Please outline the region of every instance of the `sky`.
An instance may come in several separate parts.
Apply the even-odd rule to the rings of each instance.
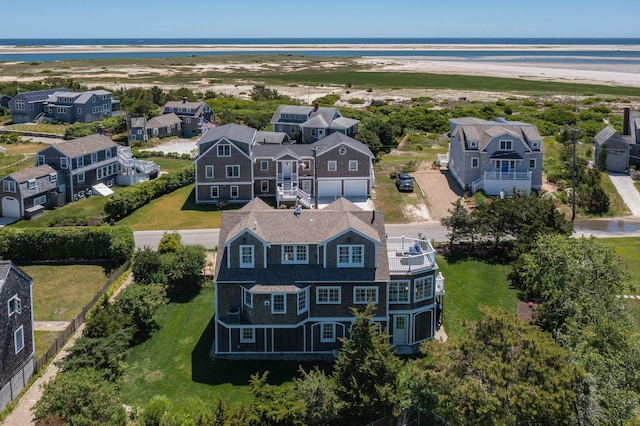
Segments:
[[[30,0],[26,3],[11,1],[1,9],[0,39],[15,38],[252,38],[397,37],[640,37],[640,1],[636,0],[486,0],[332,0],[314,1],[266,0],[236,1],[194,0],[112,0],[106,1],[52,0]]]

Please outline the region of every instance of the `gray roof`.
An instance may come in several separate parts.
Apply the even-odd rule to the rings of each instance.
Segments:
[[[308,120],[305,122],[300,124],[300,127],[315,128],[328,128],[331,121],[327,122],[327,120],[321,115],[319,114],[312,117]]]
[[[130,123],[130,127],[133,128],[142,128],[146,127],[146,121],[147,121],[145,117],[132,117]]]
[[[17,274],[23,278],[25,282],[31,284],[33,279],[28,275],[10,260],[0,260],[0,293],[2,289],[12,270]],[[4,308],[6,310],[6,304]]]
[[[335,119],[331,122],[330,128],[333,129],[348,129],[358,124],[359,120],[349,118],[345,117],[339,117]]]
[[[627,140],[610,125],[606,127],[594,136],[594,140],[597,145],[601,146],[607,144],[608,148],[623,149],[630,150],[629,143],[628,145]]]
[[[181,108],[184,109],[188,109],[192,112],[188,113],[193,116],[199,115],[207,104],[205,102],[173,101],[169,101],[164,105],[163,110],[167,108],[173,108],[174,110],[173,112],[176,112],[175,109]],[[184,114],[188,112],[183,111],[179,114]]]
[[[234,141],[248,144],[252,144],[256,133],[256,129],[232,123],[231,124],[227,124],[210,129],[202,136],[198,142],[199,145],[225,138]]]
[[[287,105],[279,105],[276,111],[269,122],[273,124],[278,123],[291,123],[302,124],[298,121],[286,120],[282,118],[282,114],[288,114],[305,116],[306,118],[304,125],[306,127],[317,127],[323,120],[326,126],[330,125],[333,120],[341,116],[341,115],[338,109],[334,107],[297,106]],[[308,121],[319,116],[321,120]]]
[[[282,144],[288,141],[289,139],[287,134],[283,132],[259,131],[257,131],[254,138],[256,144]]]
[[[19,93],[11,100],[14,101],[17,99],[24,99],[27,103],[34,102],[42,102],[46,100],[50,95],[56,92],[70,92],[65,88],[58,89],[52,89],[37,91]]]
[[[73,92],[65,90],[60,90],[53,93],[48,96],[47,102],[54,103],[58,102],[58,98],[62,96],[74,98],[73,103],[76,104],[85,104],[90,100],[93,95],[109,95],[112,93],[104,90],[99,90],[79,92]]]
[[[91,135],[72,140],[67,141],[51,146],[52,147],[68,157],[73,158],[83,155],[117,146],[117,144],[109,138],[100,134]],[[47,147],[42,150],[48,149]]]
[[[514,121],[507,121],[503,119],[497,119],[493,121],[489,121],[470,117],[464,117],[449,120],[452,126],[452,135],[459,135],[460,139],[463,143],[470,140],[478,141],[478,150],[484,150],[489,142],[494,138],[505,133],[519,138],[523,140],[531,147],[531,142],[535,141],[539,142],[540,150],[544,152],[542,143],[542,139],[536,126],[531,124]]]
[[[368,146],[340,132],[334,132],[328,136],[315,142],[315,143],[310,145],[319,147],[317,155],[319,156],[332,149],[342,144],[346,145],[367,155],[374,159],[374,156]]]
[[[181,123],[181,119],[174,113],[170,113],[166,114],[163,114],[152,118],[148,120],[146,127],[149,128],[153,128],[166,127],[170,125],[174,125],[180,123]]]
[[[252,149],[252,158],[276,158],[288,152],[299,158],[304,157],[312,158],[314,154],[312,149],[317,148],[317,155],[319,156],[343,144],[344,144],[373,158],[374,157],[369,148],[364,144],[339,132],[335,132],[330,135],[311,144],[299,144],[271,145],[255,144]]]
[[[53,173],[58,173],[53,168],[48,165],[43,165],[34,167],[9,174],[8,177],[10,177],[18,183],[22,183],[27,181],[31,179],[37,179],[42,177],[47,176]]]
[[[317,210],[303,209],[298,215],[289,209],[274,209],[257,197],[242,208],[236,211],[227,211],[223,213],[218,246],[223,247],[227,242],[245,232],[250,232],[268,243],[277,244],[293,243],[298,244],[322,244],[347,231],[352,230],[379,244],[377,268],[324,268],[320,265],[271,265],[264,269],[221,268],[226,254],[217,257],[216,275],[220,281],[236,280],[245,281],[258,281],[264,284],[278,284],[282,285],[303,281],[385,281],[389,279],[389,275],[383,214],[379,212],[364,211],[346,200],[333,203],[325,209]]]

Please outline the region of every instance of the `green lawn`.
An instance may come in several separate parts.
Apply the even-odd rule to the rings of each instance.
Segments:
[[[479,304],[483,304],[494,307],[498,306],[516,314],[518,298],[516,290],[510,288],[507,279],[507,275],[511,270],[511,265],[497,264],[492,264],[476,260],[463,260],[451,261],[445,256],[440,255],[436,260],[445,279],[445,294],[443,300],[443,315],[445,331],[450,338],[454,338],[463,335],[462,320],[477,320],[482,316],[477,308]]]
[[[104,265],[88,264],[79,264],[75,265],[21,265],[20,268],[26,272],[33,280],[33,294],[34,320],[49,321],[69,321],[74,318],[91,299],[107,279],[106,272],[110,268]]]
[[[206,228],[219,228],[221,221],[221,211],[213,205],[195,205],[195,185],[192,184],[165,195],[140,208],[127,217],[118,222],[118,225],[129,226],[136,231],[145,230],[201,229]]]
[[[34,331],[35,345],[35,358],[37,359],[46,353],[49,348],[53,343],[58,336],[62,334],[62,332],[44,331]]]
[[[93,196],[88,198],[84,198],[53,210],[46,210],[40,215],[30,220],[22,220],[10,226],[20,228],[41,228],[50,226],[50,224],[64,217],[77,217],[100,218],[103,216],[103,209],[109,197]],[[120,188],[113,187],[114,191],[118,191]]]
[[[60,124],[42,123],[37,124],[16,124],[11,126],[10,130],[33,132],[47,133],[51,134],[64,135],[66,131],[70,126],[69,124]]]
[[[225,402],[232,404],[245,403],[252,399],[248,384],[251,375],[258,371],[269,371],[270,383],[277,385],[290,382],[296,375],[300,363],[279,361],[213,361],[208,357],[213,339],[214,290],[210,287],[206,287],[193,297],[183,301],[175,301],[160,310],[157,316],[160,327],[148,340],[133,348],[130,352],[121,395],[123,403],[131,405],[143,405],[152,397],[159,394],[166,395],[174,403],[179,403],[189,398],[198,397],[210,403],[219,394]],[[307,370],[310,364],[303,364]]]
[[[606,244],[612,246],[625,264],[628,269],[630,280],[630,287],[627,294],[640,294],[640,262],[638,261],[640,258],[640,238],[628,237],[630,238],[607,238],[600,240]]]
[[[144,158],[143,160],[153,161],[160,166],[161,171],[166,171],[168,172],[177,169],[182,168],[192,163],[191,160],[187,160],[175,158],[161,157],[150,157],[148,158]]]

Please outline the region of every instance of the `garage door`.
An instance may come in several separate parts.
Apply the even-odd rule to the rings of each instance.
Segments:
[[[344,182],[344,193],[345,197],[367,197],[367,180],[349,180]]]
[[[4,197],[2,200],[2,216],[6,217],[15,218],[21,218],[20,211],[20,205],[18,200],[12,197]]]
[[[342,195],[341,188],[341,181],[318,181],[318,196],[322,198],[323,197],[338,197]]]

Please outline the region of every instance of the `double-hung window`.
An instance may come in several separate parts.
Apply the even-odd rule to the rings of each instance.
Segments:
[[[260,170],[263,171],[268,171],[269,169],[269,162],[266,160],[262,160],[260,163]]]
[[[240,175],[240,166],[238,165],[230,165],[226,166],[226,177],[228,178],[239,177]]]
[[[21,299],[18,298],[17,294],[12,297],[12,298],[8,300],[7,305],[8,303],[8,315],[10,316],[14,314],[15,313],[21,313],[22,311],[22,306]]]
[[[337,262],[337,267],[364,267],[364,245],[338,245]]]
[[[316,304],[341,304],[341,287],[316,287]]]
[[[378,288],[374,286],[355,286],[354,289],[354,304],[364,304],[371,303],[378,304]]]
[[[3,191],[6,192],[10,192],[15,193],[16,191],[16,182],[11,180],[4,180],[3,183]]]
[[[78,172],[77,178],[77,182],[80,183],[84,183],[85,181],[85,173],[83,172],[79,173]]]
[[[240,245],[240,268],[254,268],[254,246],[250,245]]]
[[[330,171],[336,171],[337,169],[337,161],[333,160],[331,160],[327,162],[327,170]]]
[[[307,311],[308,309],[308,289],[304,289],[297,293],[297,313],[299,314]]]
[[[358,160],[349,160],[349,171],[357,171],[358,169]]]
[[[91,155],[91,163],[95,163],[98,162],[98,153],[96,152],[92,152]]]
[[[76,167],[79,168],[84,166],[84,157],[82,156],[76,158]]]
[[[14,339],[15,351],[16,354],[20,352],[24,347],[24,331],[23,326],[21,326],[15,331],[14,335]]]
[[[243,289],[244,295],[244,304],[249,307],[251,308],[253,305],[252,300],[253,302],[253,295],[249,290],[245,289]]]
[[[40,154],[38,154],[36,160],[36,165],[39,166],[44,165],[45,163],[45,156]]]
[[[282,264],[308,264],[308,245],[284,245],[282,251]]]
[[[68,169],[68,162],[66,157],[61,157],[60,160],[60,165],[61,169]]]
[[[322,323],[321,325],[320,336],[320,341],[323,342],[335,342],[335,323]]]
[[[286,312],[286,295],[284,294],[273,294],[271,295],[271,299],[272,313],[275,314],[285,314]]]
[[[423,301],[432,297],[433,289],[433,279],[432,275],[427,277],[424,277],[416,279],[414,284],[415,288],[415,302]]]
[[[500,146],[500,150],[505,151],[509,151],[513,149],[513,141],[509,140],[500,140],[499,142]]]
[[[226,144],[219,144],[217,150],[217,156],[220,157],[229,157],[231,156],[230,149],[230,145]]]
[[[212,165],[206,165],[205,168],[205,176],[207,179],[211,179],[214,178],[214,166]]]

